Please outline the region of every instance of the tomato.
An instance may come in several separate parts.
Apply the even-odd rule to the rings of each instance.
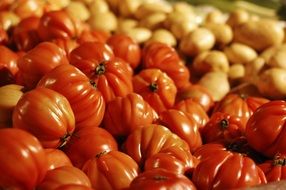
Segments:
[[[56,11],[51,11],[44,13],[42,17],[41,16],[40,21],[38,29],[38,34],[41,40],[46,41],[48,41],[57,38],[61,38],[66,39],[71,38],[75,38],[80,35],[83,29],[80,22],[74,18],[70,16],[69,15],[68,13],[63,10],[54,10]]]
[[[161,189],[168,190],[196,190],[196,188],[192,181],[190,180],[185,176],[181,174],[177,174],[171,171],[165,170],[167,169],[163,169],[159,168],[161,169],[156,169],[145,171],[137,176],[132,182],[130,185],[129,190],[149,189],[156,190],[163,190]]]
[[[167,74],[163,72],[159,69],[142,69],[138,74],[133,77],[133,81],[134,91],[135,92],[141,95],[144,99],[146,101],[154,108],[157,113],[160,113],[174,106],[177,90],[177,89],[174,82]]]
[[[73,132],[75,128],[75,120],[73,112],[70,105],[68,101],[64,96],[53,90],[47,88],[39,87],[25,93],[18,102],[14,109],[13,114],[13,127],[23,129],[28,131],[37,137],[42,144],[46,148],[56,148],[61,146],[66,143],[69,137]]]
[[[284,137],[286,132],[285,128],[286,114],[286,102],[282,100],[273,100],[263,105],[256,110],[252,115],[247,123],[245,134],[248,141],[251,147],[252,147],[259,152],[266,156],[271,158],[277,153],[285,153],[286,147],[286,141]]]
[[[183,89],[182,89],[177,93],[176,102],[179,102],[186,99],[191,99],[195,102],[199,103],[204,109],[207,113],[213,107],[214,103],[213,97],[212,96],[207,88],[201,85],[197,84],[190,84]]]
[[[91,30],[93,31],[87,30],[83,31],[79,37],[78,37],[77,41],[80,45],[81,44],[85,42],[97,42],[106,43],[108,39],[111,35],[109,32],[102,30],[96,29]]]
[[[157,119],[158,115],[150,105],[139,95],[135,93],[131,93],[124,97],[117,97],[113,100],[107,103],[106,110],[103,121],[103,125],[106,130],[110,132],[113,136],[118,137],[125,137],[135,130],[135,129],[142,128],[144,125],[153,123]]]
[[[221,112],[230,114],[230,115],[238,117],[242,123],[244,127],[244,129],[249,118],[258,107],[269,101],[270,100],[260,97],[246,96],[242,94],[231,93],[227,95],[224,98],[216,104],[214,108],[213,113],[220,111]]]
[[[39,42],[40,44],[40,39],[38,35],[37,30],[39,24],[40,18],[38,17],[29,17],[22,20],[14,27],[12,35],[12,40],[18,50],[28,51],[35,47]]]
[[[52,170],[49,170],[46,175],[42,182],[42,183],[37,186],[37,190],[49,190],[58,188],[60,186],[68,184],[74,184],[83,185],[88,187],[92,187],[89,179],[85,174],[84,172],[77,168],[72,166],[63,166]]]
[[[197,122],[199,126],[199,130],[201,131],[209,120],[209,117],[201,105],[193,100],[194,99],[189,98],[180,101],[175,104],[173,108],[184,112],[188,114],[190,116],[194,118]]]
[[[119,189],[123,189],[128,188],[132,180],[138,175],[139,169],[137,163],[129,156],[119,151],[114,150],[107,152],[105,151],[98,154],[94,157],[87,161],[85,163],[82,169],[86,174],[89,178],[94,189],[103,189],[108,190]],[[117,178],[120,177],[120,180]]]
[[[222,141],[229,142],[233,141],[233,139],[240,137],[244,135],[244,126],[239,118],[235,116],[230,115],[226,113],[219,112],[215,112],[202,130],[202,135],[205,143],[206,142],[207,143],[215,141]]]
[[[40,16],[42,15],[44,10],[43,10],[45,3],[40,0],[18,0],[11,4],[10,11],[14,12],[16,15],[20,17],[20,19],[24,19],[31,16]]]
[[[48,73],[39,81],[38,86],[43,87],[49,88],[58,92],[65,96],[68,100],[71,106],[75,116],[76,124],[77,128],[88,127],[97,127],[101,122],[103,118],[105,109],[105,102],[102,95],[90,82],[86,75],[85,75],[79,70],[75,67],[69,64],[63,65],[57,67]]]
[[[172,78],[178,89],[180,89],[188,85],[189,83],[190,77],[190,73],[188,69],[182,61],[174,48],[163,43],[159,42],[152,42],[143,48],[142,56],[143,62],[143,67],[146,68],[157,68],[168,74],[169,77]]]
[[[139,64],[141,59],[141,50],[139,44],[136,42],[130,37],[124,34],[115,34],[111,36],[110,36],[107,41],[106,43],[111,47],[114,53],[114,55],[120,58],[121,58],[131,65],[131,66],[134,70]]]
[[[53,43],[49,42],[42,42],[23,56],[19,58],[18,63],[19,68],[22,73],[25,85],[27,87],[30,89],[34,88],[37,84],[40,79],[47,73],[57,66],[63,64],[68,64],[68,62],[67,58],[64,53],[63,50]]]
[[[4,67],[8,68],[13,75],[14,76],[15,76],[19,69],[17,63],[17,61],[19,57],[17,54],[5,46],[1,45],[0,46],[0,66],[1,68]]]
[[[267,182],[272,182],[284,180],[286,179],[286,155],[279,153],[274,156],[273,160],[268,160],[258,166],[261,168],[265,175],[267,180]]]
[[[0,129],[0,188],[9,189],[34,189],[34,187],[42,181],[47,171],[47,160],[43,148],[37,138],[25,131],[19,129],[11,128],[7,128],[3,129]]]
[[[163,112],[159,115],[159,122],[160,124],[165,126],[174,133],[187,142],[190,148],[190,151],[193,152],[199,147],[202,145],[202,141],[201,136],[199,130],[199,125],[195,119],[189,114],[185,113],[185,112],[173,109],[170,109]]]
[[[66,166],[72,166],[72,164],[70,160],[66,154],[62,151],[58,149],[50,148],[46,148],[48,149],[44,149],[48,162],[48,170],[51,170],[59,167]]]
[[[74,184],[65,184],[67,185],[62,185],[55,189],[53,190],[93,190],[92,188],[84,185]]]
[[[184,150],[189,151],[189,147],[187,143],[175,134],[170,131],[169,129],[164,126],[155,124],[147,124],[142,127],[137,129],[130,134],[125,141],[122,149],[138,163],[140,167],[144,165],[146,159],[147,159],[161,151],[168,148],[172,146],[182,147]]]
[[[8,45],[8,41],[9,41],[7,32],[2,28],[0,28],[0,45]]]
[[[77,44],[76,40],[70,39],[56,38],[58,39],[53,39],[52,42],[54,43],[62,49],[63,49],[66,56],[67,57],[69,58],[69,55],[71,51],[77,47],[78,47],[78,42]]]
[[[178,174],[184,174],[189,175],[197,165],[198,161],[190,152],[185,150],[181,147],[179,147],[171,146],[157,153],[150,157],[145,161],[144,168],[145,171],[150,170],[157,168],[168,169],[166,170],[171,171]]]
[[[81,169],[84,163],[88,160],[92,158],[101,152],[105,151],[118,150],[117,143],[111,134],[106,131],[105,129],[98,127],[84,127],[86,128],[81,128],[76,131],[71,137],[70,141],[63,148],[64,151],[70,159],[72,161],[73,165]]]

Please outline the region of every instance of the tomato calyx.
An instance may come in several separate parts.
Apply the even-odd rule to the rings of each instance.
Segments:
[[[151,92],[157,92],[159,87],[158,88],[158,84],[153,82],[149,85],[149,90],[150,88]]]
[[[67,133],[62,137],[60,139],[60,144],[58,148],[61,148],[65,146],[69,140],[72,135],[71,133]]]
[[[92,87],[97,88],[97,86],[96,82],[95,82],[92,80],[90,80],[90,85],[91,83]]]
[[[286,166],[286,159],[285,155],[283,156],[279,154],[278,154],[275,156],[274,157],[272,164],[274,166]]]
[[[156,175],[152,178],[157,181],[164,181],[168,179],[168,177],[160,175]]]
[[[96,155],[95,157],[98,159],[102,156],[108,153],[109,152],[105,150],[97,154]]]
[[[229,124],[229,121],[226,119],[222,119],[219,124],[220,124],[220,126],[223,130],[228,128]]]
[[[103,62],[99,63],[97,67],[95,69],[95,74],[97,75],[101,75],[105,73],[106,71],[106,64],[104,60]]]
[[[248,98],[248,95],[243,93],[240,93],[239,96],[241,98],[244,100]]]

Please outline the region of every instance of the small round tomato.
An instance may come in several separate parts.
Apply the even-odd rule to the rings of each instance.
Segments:
[[[62,151],[58,149],[50,148],[46,148],[48,149],[44,149],[48,162],[48,170],[50,170],[63,166],[72,166],[72,164],[70,160],[66,154]]]
[[[34,189],[36,185],[40,183],[43,179],[47,171],[47,161],[45,153],[40,143],[36,137],[25,131],[19,129],[11,128],[6,128],[4,129],[0,129],[0,189]]]
[[[169,190],[196,190],[196,188],[192,181],[182,174],[177,174],[171,171],[165,169],[159,168],[158,169],[154,169],[142,172],[134,179],[130,185],[129,190],[149,189],[156,190],[160,190],[164,189]]]
[[[70,105],[68,101],[64,96],[53,90],[47,88],[39,87],[25,93],[18,102],[14,109],[13,114],[13,127],[23,129],[28,131],[37,137],[42,144],[46,148],[56,148],[61,146],[65,144],[69,137],[73,132],[75,128],[75,120],[73,112]]]
[[[98,154],[94,157],[87,161],[85,163],[82,169],[86,174],[89,178],[94,189],[103,189],[107,190],[118,189],[123,189],[128,188],[131,182],[138,174],[139,168],[137,164],[131,157],[126,154],[119,151],[114,150],[107,152],[105,151]],[[120,175],[120,180],[117,179]]]

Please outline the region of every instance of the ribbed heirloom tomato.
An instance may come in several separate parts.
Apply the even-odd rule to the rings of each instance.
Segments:
[[[71,160],[68,157],[64,152],[59,149],[49,148],[45,149],[44,148],[48,162],[48,170],[51,170],[59,167],[66,166],[72,166]]]

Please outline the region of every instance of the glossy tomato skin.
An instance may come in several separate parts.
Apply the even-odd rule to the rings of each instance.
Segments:
[[[84,172],[77,168],[72,166],[64,166],[51,170],[49,170],[46,175],[42,182],[37,187],[38,190],[49,190],[58,188],[60,186],[68,184],[75,184],[84,185],[88,187],[91,187],[91,184],[89,179],[85,174]]]
[[[134,70],[139,64],[141,59],[141,50],[139,44],[136,42],[130,37],[124,34],[115,34],[111,36],[110,36],[107,41],[106,43],[111,47],[115,55],[116,56],[124,60],[131,65],[131,66]]]
[[[159,42],[153,42],[144,47],[142,51],[143,67],[146,68],[157,68],[168,74],[169,77],[172,78],[178,89],[178,90],[188,85],[190,81],[190,73],[188,69],[182,61],[174,48],[163,43]]]
[[[180,147],[189,152],[189,147],[187,143],[175,134],[170,131],[169,129],[164,126],[156,124],[149,124],[144,126],[141,128],[137,129],[130,134],[125,141],[122,149],[138,163],[140,167],[144,165],[146,159],[147,159],[161,151],[170,147],[175,146]]]
[[[158,117],[157,113],[154,110],[139,94],[131,93],[124,97],[117,97],[113,100],[107,103],[106,112],[104,116],[103,125],[106,130],[110,132],[113,136],[118,137],[125,137],[135,130],[144,126],[144,125],[153,123]]]
[[[77,40],[70,39],[56,38],[57,39],[53,39],[52,42],[54,43],[62,49],[63,49],[65,54],[68,59],[69,57],[69,55],[71,51],[78,47],[79,44],[75,41]]]
[[[19,69],[17,63],[19,56],[14,52],[5,46],[4,45],[0,45],[0,66],[1,68],[4,67],[8,68],[13,75],[14,76],[15,76]]]
[[[13,127],[18,128],[29,131],[31,133],[36,136],[45,148],[56,148],[61,146],[73,132],[75,128],[75,120],[73,112],[70,105],[68,101],[64,96],[53,90],[46,88],[40,87],[25,93],[18,102],[13,112]]]
[[[94,30],[84,30],[80,35],[77,40],[78,43],[81,44],[85,42],[97,42],[106,43],[106,42],[111,35],[109,32],[102,30],[96,29],[92,29]]]
[[[55,189],[53,190],[95,190],[92,188],[84,185],[74,184],[65,184],[67,185],[62,185],[58,187]]]
[[[68,60],[63,51],[63,50],[53,43],[51,42],[43,42],[38,44],[38,45],[23,56],[19,58],[18,63],[19,68],[23,77],[24,83],[27,88],[31,89],[35,88],[39,80],[47,73],[59,65],[64,64],[68,64]]]
[[[190,151],[193,152],[199,147],[202,145],[202,139],[199,130],[199,125],[193,117],[189,114],[185,113],[185,112],[173,109],[168,109],[160,114],[159,117],[159,122],[160,124],[165,126],[171,131],[187,142],[190,148]]]
[[[54,69],[48,73],[39,81],[38,86],[43,87],[49,88],[58,92],[65,96],[68,100],[71,106],[75,116],[76,124],[76,128],[91,127],[95,127],[99,126],[103,118],[105,109],[105,102],[101,93],[91,84],[89,79],[79,70],[75,67],[69,64],[65,65],[62,65]]]
[[[196,188],[192,181],[190,180],[185,176],[181,174],[177,174],[173,172],[163,169],[152,169],[154,170],[143,171],[145,172],[139,174],[132,182],[129,188],[129,190],[147,189],[158,190],[163,190],[161,189],[168,190],[196,190]]]
[[[0,28],[0,45],[8,45],[8,41],[9,41],[7,32],[2,28]]]
[[[79,168],[81,169],[84,163],[88,160],[94,157],[101,152],[105,151],[118,150],[117,143],[113,137],[109,132],[102,128],[98,127],[86,127],[84,128],[78,129],[73,135],[70,140],[64,148],[63,146],[63,151],[65,152],[72,162],[74,166]]]
[[[234,140],[236,138],[238,138],[244,135],[244,126],[240,120],[240,119],[234,116],[232,116],[226,113],[219,112],[215,112],[202,130],[202,135],[205,143],[207,143],[217,141],[230,142]]]
[[[48,162],[48,170],[51,170],[59,167],[66,166],[72,166],[72,164],[70,160],[66,154],[62,151],[60,149],[48,148],[46,149],[44,149]]]
[[[167,74],[163,72],[159,69],[142,69],[138,74],[133,77],[133,80],[134,92],[140,94],[144,99],[146,101],[154,108],[157,113],[160,113],[174,106],[177,90],[177,88],[174,82]]]
[[[3,129],[0,129],[0,162],[1,160],[0,169],[0,188],[9,189],[32,189],[43,180],[48,168],[46,156],[42,146],[36,137],[25,131],[19,129],[11,128],[7,128]]]
[[[95,189],[103,189],[108,190],[119,189],[123,189],[128,188],[132,180],[137,176],[139,172],[139,168],[137,164],[131,157],[126,154],[119,151],[114,150],[109,152],[102,152],[98,154],[94,157],[87,161],[85,163],[82,169],[83,173],[84,171],[91,181],[92,187]],[[117,179],[120,175],[120,180]]]
[[[278,154],[280,153],[276,154],[272,160],[268,160],[258,166],[261,168],[265,175],[267,180],[267,182],[272,182],[284,180],[286,179],[286,155],[284,154]]]
[[[271,158],[277,153],[285,153],[286,143],[284,136],[285,134],[286,109],[286,102],[282,100],[275,100],[267,103],[258,108],[252,115],[247,123],[245,134],[248,141],[251,146],[256,150],[266,156]]]

